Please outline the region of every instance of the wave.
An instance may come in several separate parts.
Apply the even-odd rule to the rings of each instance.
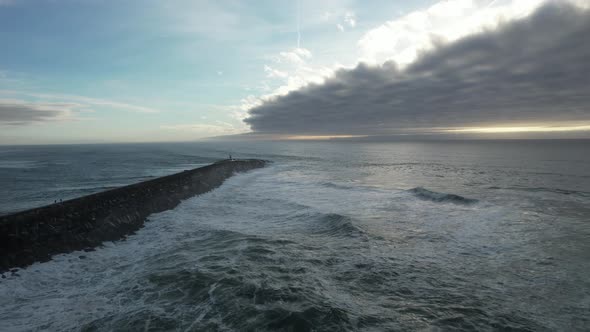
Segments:
[[[13,169],[29,169],[41,167],[39,163],[37,161],[17,160],[3,160],[5,161],[0,161],[0,168]]]
[[[314,283],[305,283],[304,275],[300,276],[295,284],[281,283],[276,279],[256,273],[256,266],[243,265],[235,268],[214,269],[210,266],[156,271],[142,277],[140,286],[147,285],[149,293],[158,290],[157,295],[151,294],[145,295],[141,289],[124,289],[130,298],[129,305],[102,317],[82,325],[82,330],[251,330],[310,331],[319,326],[327,330],[349,331],[353,329],[349,311],[316,290]],[[291,271],[288,267],[285,272],[276,274],[274,278],[289,276]]]
[[[322,185],[322,186],[333,189],[338,189],[347,190],[352,189],[357,187],[347,185],[339,184],[332,182],[327,181],[320,184]]]
[[[435,202],[447,202],[457,204],[474,204],[478,202],[478,200],[464,197],[459,195],[446,193],[442,193],[431,191],[421,187],[417,187],[412,189],[408,190],[410,192],[420,199],[427,200]]]
[[[334,236],[357,237],[361,237],[366,235],[365,231],[361,228],[355,225],[352,218],[342,215],[334,213],[327,214],[322,214],[312,225],[312,230],[314,234],[326,236]]]
[[[487,189],[500,190],[513,190],[517,191],[536,192],[549,192],[557,194],[568,195],[575,195],[585,197],[590,197],[590,192],[571,190],[557,188],[535,187],[504,187],[492,186]]]

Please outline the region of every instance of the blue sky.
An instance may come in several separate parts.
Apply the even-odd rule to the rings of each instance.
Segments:
[[[412,62],[418,51],[432,47],[432,31],[441,32],[439,37],[451,41],[495,25],[500,18],[509,19],[530,15],[543,1],[367,1],[339,0],[317,1],[198,1],[0,0],[0,104],[12,107],[3,123],[0,117],[0,144],[141,141],[172,141],[246,132],[251,129],[242,120],[250,109],[274,97],[283,95],[311,83],[321,83],[338,69],[352,68],[362,61],[377,65],[392,59],[401,66]],[[448,15],[449,11],[459,11],[458,17]]]

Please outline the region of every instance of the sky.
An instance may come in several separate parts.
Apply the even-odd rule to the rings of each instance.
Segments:
[[[590,42],[590,1],[584,0],[486,0],[412,1],[296,0],[206,1],[0,0],[0,144],[29,144],[181,141],[237,134],[239,139],[265,138],[282,139],[425,136],[502,138],[509,137],[574,138],[590,136]]]

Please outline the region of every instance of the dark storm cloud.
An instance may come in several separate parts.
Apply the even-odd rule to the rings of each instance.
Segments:
[[[532,16],[500,28],[463,39],[425,54],[404,70],[399,70],[391,63],[373,67],[362,64],[351,70],[341,70],[321,85],[311,85],[265,103],[251,110],[250,117],[245,120],[255,132],[298,134],[386,134],[417,128],[455,127],[500,124],[590,120],[590,13],[570,6],[552,4],[542,7]]]
[[[19,125],[24,125],[36,122],[52,120],[64,115],[67,112],[55,108],[60,106],[57,104],[51,105],[52,110],[46,106],[30,103],[6,101],[0,100],[0,124]]]

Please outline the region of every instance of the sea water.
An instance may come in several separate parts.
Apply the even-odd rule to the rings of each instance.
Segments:
[[[109,242],[94,251],[58,255],[51,261],[4,274],[0,281],[0,331],[137,330],[143,331],[262,330],[324,331],[443,330],[586,330],[590,324],[590,141],[468,141],[368,143],[364,142],[302,142],[192,143],[0,147],[0,214],[35,207],[208,164],[231,153],[234,158],[261,158],[273,161],[268,167],[235,176],[213,191],[184,201],[175,209],[150,216],[143,228],[123,241]]]

